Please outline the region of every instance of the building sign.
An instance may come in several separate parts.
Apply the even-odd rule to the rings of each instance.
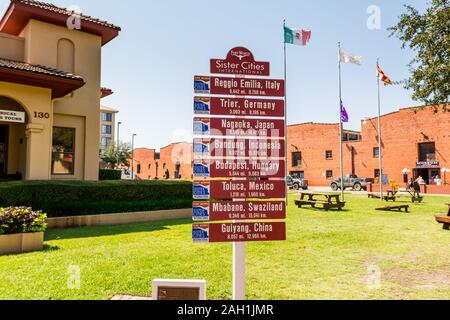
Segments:
[[[286,203],[283,201],[238,201],[234,202],[193,202],[192,216],[194,221],[213,221],[236,220],[282,220],[286,218]]]
[[[229,157],[234,158],[285,158],[285,141],[283,140],[246,139],[224,138],[206,138],[204,139],[194,139],[193,148],[194,156],[204,157],[205,158],[214,157],[225,158]]]
[[[270,62],[259,62],[255,61],[253,54],[247,49],[243,47],[237,47],[230,50],[225,60],[223,59],[211,59],[210,66],[211,64],[211,73],[216,74],[250,75],[265,76],[270,76]]]
[[[262,160],[256,159],[252,160],[236,159],[210,159],[208,160],[198,159],[194,161],[193,168],[193,173],[194,179],[199,178],[285,178],[285,160],[280,160],[276,159],[272,160]]]
[[[284,138],[285,136],[284,120],[260,119],[230,118],[196,118],[194,120],[194,135],[230,136],[239,137],[251,137],[274,138]]]
[[[436,161],[433,161],[429,162],[417,162],[416,165],[417,168],[436,168],[440,167],[440,162]]]
[[[235,116],[247,116],[270,117],[284,117],[285,107],[284,100],[274,99],[260,99],[238,98],[212,97],[194,97],[194,113],[197,115],[212,115]]]
[[[225,242],[274,241],[279,241],[286,240],[286,226],[285,222],[272,222],[268,223],[264,222],[244,223],[241,222],[237,223],[200,224],[194,224],[192,228],[192,236],[194,242],[208,242],[212,243]]]
[[[193,198],[196,200],[223,199],[244,199],[248,198],[257,199],[282,199],[286,197],[286,182],[283,180],[244,180],[240,181],[224,180],[213,180],[209,181],[193,181]]]
[[[256,96],[279,97],[284,97],[285,93],[285,85],[284,80],[279,80],[240,78],[222,77],[194,76],[194,89],[195,93],[200,94],[226,95],[245,96]]]
[[[6,122],[19,123],[25,123],[25,112],[16,111],[6,110],[0,110],[0,121]]]

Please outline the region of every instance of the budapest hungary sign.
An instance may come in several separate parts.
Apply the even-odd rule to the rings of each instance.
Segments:
[[[285,113],[285,84],[283,80],[266,79],[254,77],[270,76],[270,63],[256,61],[252,53],[246,48],[238,47],[230,50],[226,59],[212,59],[210,63],[211,73],[229,75],[224,77],[210,76],[194,76],[194,141],[193,145],[194,157],[193,170],[194,174],[193,193],[194,202],[192,212],[193,220],[197,222],[192,229],[193,242],[233,242],[286,240],[285,222],[271,222],[267,220],[284,220],[286,216],[286,198],[285,123],[284,119]],[[233,223],[204,223],[235,220]]]

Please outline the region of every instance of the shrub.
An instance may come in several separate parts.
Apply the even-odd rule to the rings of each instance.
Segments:
[[[28,233],[37,232],[41,232],[45,231],[46,227],[45,220],[47,216],[41,211],[33,211],[32,208],[24,207],[9,207],[7,208],[0,208],[0,235],[5,234]]]
[[[99,180],[103,181],[108,180],[121,180],[121,176],[122,174],[121,170],[99,169]]]
[[[192,183],[184,181],[140,181],[123,180],[119,181],[24,181],[0,183],[0,207],[19,206],[26,206],[40,209],[47,213],[48,217],[115,213],[141,211],[148,211],[172,209],[187,208],[192,205]]]

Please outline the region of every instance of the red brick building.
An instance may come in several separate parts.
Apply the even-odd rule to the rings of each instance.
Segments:
[[[164,179],[167,170],[169,174],[169,179],[192,179],[192,144],[188,143],[173,143],[163,148],[157,153],[155,149],[141,148],[136,149],[133,151],[134,157],[134,173],[136,178],[141,180]]]
[[[450,168],[450,111],[444,112],[441,107],[437,108],[428,106],[421,108],[416,107],[401,109],[399,111],[383,115],[381,119],[382,137],[383,174],[387,175],[388,181],[394,181],[401,186],[404,181],[404,169],[408,174],[408,178],[421,175],[434,191],[437,177],[450,184],[450,174],[444,176],[441,170],[445,168]],[[288,169],[290,173],[304,177],[313,185],[328,185],[330,180],[340,176],[339,157],[339,124],[322,124],[306,123],[288,126]],[[362,132],[345,131],[343,148],[344,168],[344,174],[354,174],[360,177],[377,179],[379,176],[378,141],[378,118],[361,121]],[[450,194],[450,186],[441,186],[440,190],[447,189]]]

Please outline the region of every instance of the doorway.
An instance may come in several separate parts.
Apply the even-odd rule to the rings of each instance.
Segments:
[[[9,127],[6,125],[0,125],[0,177],[5,176],[6,176],[7,172],[8,147],[8,131]]]

